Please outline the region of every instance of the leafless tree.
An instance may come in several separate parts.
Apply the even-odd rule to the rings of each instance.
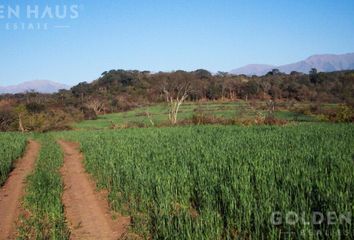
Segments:
[[[260,85],[263,91],[262,90],[263,99],[266,99],[268,94],[269,94],[269,92],[272,86],[270,82],[266,80],[262,80],[264,81],[260,81]]]
[[[146,111],[145,114],[149,120],[152,126],[155,126],[155,124],[150,113],[151,112]]]
[[[266,103],[268,110],[268,114],[271,116],[273,116],[275,111],[275,102],[272,100],[268,100]]]
[[[27,111],[26,110],[25,106],[22,104],[18,105],[15,109],[16,114],[17,112],[18,118],[18,126],[19,132],[20,130],[23,134],[26,130],[23,124],[23,118]]]
[[[171,79],[163,85],[163,92],[165,96],[166,102],[168,103],[169,107],[169,119],[172,124],[176,124],[177,122],[177,116],[181,105],[188,97],[191,92],[191,85],[187,78],[185,79],[178,78],[173,80]]]
[[[86,104],[86,107],[91,108],[89,109],[95,110],[93,111],[97,114],[100,114],[104,109],[104,103],[97,99],[93,99],[89,100]]]

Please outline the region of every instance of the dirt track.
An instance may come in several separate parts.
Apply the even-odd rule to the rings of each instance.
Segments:
[[[16,223],[18,219],[21,209],[21,205],[20,201],[23,196],[24,192],[24,187],[26,178],[32,171],[40,149],[40,144],[34,141],[29,141],[27,148],[23,157],[16,162],[15,168],[10,174],[10,175],[6,182],[0,191],[0,239],[14,239],[16,236]]]
[[[96,188],[94,182],[90,180],[90,176],[86,173],[82,162],[83,158],[78,149],[78,144],[61,141],[59,142],[65,154],[64,164],[61,170],[65,186],[63,197],[63,203],[65,207],[65,212],[71,232],[71,239],[119,239],[125,234],[127,226],[128,226],[131,220],[127,217],[118,217],[113,222],[106,197],[103,193],[99,193],[95,191]]]

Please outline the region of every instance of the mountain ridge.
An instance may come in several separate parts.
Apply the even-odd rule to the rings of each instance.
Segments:
[[[71,87],[70,86],[56,82],[47,80],[35,80],[31,81],[27,81],[16,85],[0,86],[0,94],[4,94],[8,93],[9,94],[22,93],[33,90],[37,92],[44,93],[53,93],[57,92],[61,89],[68,89]]]
[[[255,75],[259,76],[264,75],[268,72],[275,68],[280,70],[281,72],[288,73],[295,71],[304,73],[308,73],[312,68],[316,68],[320,72],[330,72],[335,71],[350,70],[354,69],[354,53],[348,53],[344,54],[319,54],[313,55],[303,60],[293,63],[277,66],[268,65],[264,64],[251,64],[235,69],[231,70],[230,73],[235,74]]]

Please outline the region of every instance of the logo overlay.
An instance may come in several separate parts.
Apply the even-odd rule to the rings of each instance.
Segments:
[[[0,5],[0,29],[10,30],[15,31],[26,31],[24,30],[33,31],[39,31],[53,29],[59,29],[70,28],[72,21],[80,17],[80,11],[81,7],[78,5],[48,5],[44,6],[38,5]]]

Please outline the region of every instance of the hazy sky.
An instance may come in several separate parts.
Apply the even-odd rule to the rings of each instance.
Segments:
[[[249,63],[284,64],[301,60],[313,54],[354,52],[354,0],[348,0],[194,0],[134,0],[38,1],[6,1],[0,0],[0,85],[7,85],[35,79],[51,80],[71,85],[83,81],[95,80],[103,71],[113,69],[132,69],[158,71],[206,69],[213,71],[227,71]],[[37,23],[41,24],[41,29],[34,30],[28,29]],[[61,17],[65,7],[67,11],[63,19]],[[55,14],[57,3],[60,15]],[[16,25],[22,29],[14,30]],[[47,31],[43,28],[47,23]]]

